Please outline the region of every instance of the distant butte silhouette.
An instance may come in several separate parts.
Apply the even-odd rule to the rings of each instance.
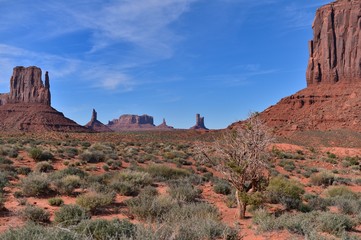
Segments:
[[[112,130],[97,119],[97,113],[94,108],[92,114],[92,116],[90,122],[89,122],[84,126],[91,130],[97,132],[113,132],[113,130]]]
[[[40,68],[33,66],[31,67],[15,67],[13,70],[13,74],[10,80],[10,93],[0,94],[0,131],[15,132],[20,131],[39,132],[48,131],[71,132],[88,132],[88,129],[79,125],[73,121],[67,118],[60,112],[51,107],[50,81],[48,72],[45,73],[45,85],[41,79],[42,73]]]

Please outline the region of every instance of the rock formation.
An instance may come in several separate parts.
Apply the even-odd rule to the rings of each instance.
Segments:
[[[317,10],[316,16],[313,24],[314,38],[309,43],[309,48],[310,56],[307,71],[307,86],[318,84],[344,82],[346,83],[361,82],[361,2],[358,0],[340,0],[333,3],[328,4]]]
[[[112,132],[112,130],[108,127],[102,123],[98,120],[97,119],[97,113],[94,108],[92,114],[92,116],[90,122],[89,122],[84,126],[91,130],[97,132]]]
[[[162,124],[158,125],[157,128],[163,130],[171,130],[175,128],[171,126],[168,126],[165,119],[164,118]]]
[[[65,117],[62,113],[57,111],[50,106],[51,100],[49,76],[47,71],[45,75],[45,86],[41,78],[42,74],[41,68],[31,67],[26,68],[22,67],[15,67],[10,82],[10,93],[6,94],[0,94],[0,131],[29,131],[33,132],[50,131],[64,131],[85,132],[89,130],[77,124],[73,121]]]
[[[259,115],[278,135],[289,135],[297,131],[318,130],[336,130],[343,129],[361,132],[361,12],[361,0],[340,0],[324,6],[317,10],[316,16],[313,25],[314,35],[313,39],[309,44],[310,56],[306,75],[307,83],[307,88],[300,91],[291,96],[285,98],[275,105],[270,107]],[[236,123],[230,126],[231,128],[239,125],[241,123]]]
[[[205,127],[204,121],[204,117],[201,117],[200,114],[196,114],[196,124],[192,127],[189,129],[200,130],[207,130],[209,129]]]
[[[114,131],[138,130],[148,130],[153,129],[155,128],[154,121],[152,116],[144,115],[139,116],[137,115],[123,115],[116,119],[112,120],[108,122],[107,126]]]

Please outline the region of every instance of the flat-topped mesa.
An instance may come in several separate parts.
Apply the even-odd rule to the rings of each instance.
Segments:
[[[314,36],[313,40],[309,42],[309,48],[310,56],[306,76],[308,86],[319,84],[331,84],[339,82],[346,83],[361,83],[361,0],[340,0],[326,5],[318,9],[316,15],[313,25]]]
[[[200,129],[207,130],[209,129],[205,127],[204,121],[204,117],[201,117],[200,114],[196,114],[196,125],[195,125],[189,129],[202,130]]]
[[[132,115],[126,114],[128,115],[123,115],[116,119],[109,121],[107,125],[110,128],[114,131],[134,130],[141,129],[151,129],[155,128],[154,121],[153,117],[148,115],[142,115],[140,116],[136,115]]]
[[[46,72],[45,77],[45,85],[43,84],[42,77],[42,72],[40,68],[34,66],[30,67],[15,67],[13,70],[13,74],[10,80],[10,91],[7,102],[10,103],[31,103],[42,104],[50,106],[51,104],[51,99],[49,77],[48,72]]]

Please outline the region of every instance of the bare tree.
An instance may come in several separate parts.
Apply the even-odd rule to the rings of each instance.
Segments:
[[[241,127],[230,130],[226,130],[221,137],[217,139],[211,144],[201,144],[198,149],[200,156],[203,160],[209,162],[220,172],[224,175],[224,176],[236,190],[236,196],[240,219],[245,218],[246,207],[250,202],[252,196],[256,192],[262,191],[265,187],[265,183],[268,183],[269,169],[269,155],[268,146],[273,140],[267,128],[256,114],[251,114],[248,120],[243,123]]]

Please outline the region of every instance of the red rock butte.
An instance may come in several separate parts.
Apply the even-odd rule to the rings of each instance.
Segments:
[[[51,107],[50,81],[48,72],[45,73],[45,85],[42,80],[42,72],[40,68],[32,66],[33,67],[15,67],[10,82],[10,93],[0,94],[0,131],[14,132],[19,131],[41,132],[42,131],[59,131],[63,132],[67,131],[76,132],[85,132],[89,131],[88,129],[79,125],[73,121],[67,118],[60,112]]]
[[[319,130],[323,131],[345,129],[361,132],[361,17],[361,0],[340,0],[335,2],[328,4],[318,9],[316,15],[313,25],[313,39],[309,43],[309,49],[310,55],[306,75],[307,87],[291,96],[284,98],[275,105],[270,107],[261,113],[260,116],[274,131],[277,135],[286,135],[291,134],[296,131]],[[234,123],[230,127],[238,126],[241,123]]]
[[[90,122],[89,122],[84,126],[91,130],[95,132],[113,132],[113,130],[112,130],[97,119],[97,113],[94,108],[92,114],[92,116]]]

